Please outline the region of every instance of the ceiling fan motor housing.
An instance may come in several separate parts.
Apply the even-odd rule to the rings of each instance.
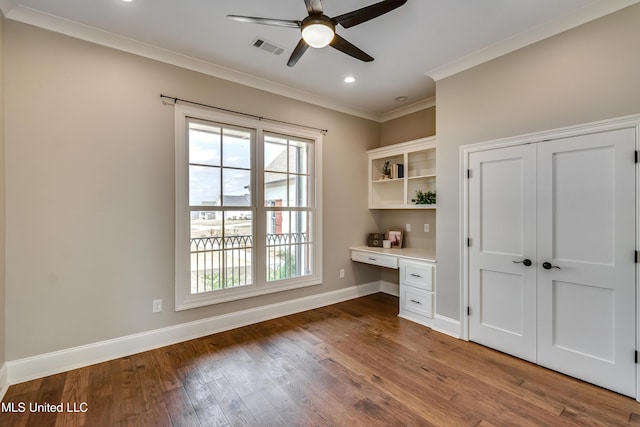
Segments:
[[[315,48],[321,48],[327,46],[333,39],[335,35],[335,25],[331,19],[324,15],[310,15],[302,21],[301,30],[303,38],[308,45]]]

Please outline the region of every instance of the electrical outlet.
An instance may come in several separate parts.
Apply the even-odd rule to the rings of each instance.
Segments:
[[[424,232],[427,233],[429,232],[429,224],[424,224]]]
[[[406,232],[411,232],[411,224],[406,224],[405,228]]]
[[[161,312],[162,310],[162,300],[160,299],[155,299],[157,300],[153,300],[153,310],[152,308],[153,313]]]
[[[344,279],[345,277],[345,271],[344,269],[340,269],[339,271],[339,275],[340,279]]]

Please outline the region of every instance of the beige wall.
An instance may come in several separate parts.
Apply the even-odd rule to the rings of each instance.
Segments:
[[[6,360],[6,328],[5,313],[6,309],[5,298],[6,281],[5,280],[5,158],[4,154],[5,148],[5,134],[4,117],[5,113],[4,104],[4,17],[0,11],[0,366],[2,366]]]
[[[466,71],[437,82],[438,176],[438,230],[437,313],[456,319],[460,316],[460,243],[464,236],[460,236],[459,188],[460,184],[459,147],[467,144],[632,114],[640,113],[640,50],[637,45],[640,38],[640,5],[636,5]]]
[[[365,150],[378,146],[380,124],[325,109],[14,22],[5,21],[6,86],[6,128],[7,360],[12,360],[163,327],[378,280],[380,272],[351,262],[348,246],[363,243],[367,232],[376,228],[374,214],[367,209],[366,164]],[[174,108],[161,104],[160,92],[248,113],[329,129],[324,141],[324,283],[318,286],[174,313]],[[152,315],[152,299],[163,298],[164,312]],[[346,279],[339,280],[338,269],[346,269]]]
[[[436,134],[436,107],[431,107],[408,115],[384,122],[380,125],[380,146],[384,146],[388,145],[412,140]]]

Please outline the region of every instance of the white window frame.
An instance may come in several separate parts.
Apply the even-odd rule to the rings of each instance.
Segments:
[[[270,122],[206,109],[176,104],[175,109],[175,310],[178,311],[241,299],[309,286],[321,284],[323,267],[322,260],[322,147],[323,135],[320,131],[283,124]],[[189,184],[188,127],[188,119],[196,119],[256,130],[252,156],[252,197],[255,202],[253,207],[244,210],[251,210],[254,219],[253,240],[253,284],[191,295]],[[266,211],[270,209],[264,204],[264,133],[273,133],[313,141],[313,160],[312,164],[314,181],[311,191],[311,210],[313,219],[310,230],[313,238],[312,260],[313,272],[309,275],[269,282],[266,278],[266,239],[258,236],[266,236],[267,225]]]

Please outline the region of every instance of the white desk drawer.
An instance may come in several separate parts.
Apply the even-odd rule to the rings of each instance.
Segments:
[[[376,265],[389,268],[398,269],[398,258],[394,256],[379,254],[370,252],[358,251],[353,250],[351,253],[351,259],[354,261]]]
[[[433,318],[433,294],[434,293],[406,286],[401,286],[400,289],[401,294],[400,297],[401,312],[406,310],[428,318]]]
[[[400,264],[401,276],[401,283],[409,285],[428,291],[433,291],[434,273],[434,266],[428,263],[405,260],[401,260]]]

